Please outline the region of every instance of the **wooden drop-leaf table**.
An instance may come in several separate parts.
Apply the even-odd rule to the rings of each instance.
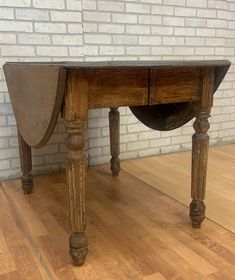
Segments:
[[[164,131],[175,129],[183,125],[195,117],[194,127],[195,132],[192,138],[192,183],[191,187],[192,201],[190,205],[190,216],[193,227],[199,228],[205,216],[205,205],[203,201],[205,196],[207,161],[209,137],[207,133],[209,126],[208,120],[213,100],[213,95],[223,79],[231,63],[225,60],[217,61],[141,61],[83,62],[7,63],[3,66],[11,101],[17,124],[22,175],[22,187],[25,194],[29,194],[33,191],[31,148],[40,148],[46,144],[53,132],[60,112],[67,132],[66,146],[68,151],[67,162],[67,180],[69,199],[69,207],[70,223],[72,232],[69,240],[70,254],[75,265],[83,265],[88,251],[87,237],[85,233],[86,221],[85,204],[86,170],[85,136],[86,134],[88,109],[95,108],[110,108],[109,119],[110,124],[111,156],[111,169],[113,176],[117,176],[120,170],[119,149],[119,117],[118,106],[129,106],[134,115],[144,124],[153,129]]]

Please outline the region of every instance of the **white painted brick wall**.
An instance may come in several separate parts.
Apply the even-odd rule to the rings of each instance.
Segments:
[[[0,66],[7,61],[48,61],[71,60],[85,61],[104,60],[131,60],[154,59],[158,60],[181,59],[229,59],[234,64],[235,32],[235,4],[233,0],[63,0],[0,0]],[[121,158],[123,159],[154,155],[160,153],[168,153],[191,148],[192,121],[180,128],[169,132],[152,131],[137,121],[128,108],[120,108],[121,116]],[[12,111],[3,72],[1,67],[0,72],[0,179],[19,176],[19,163],[18,144],[14,117]],[[211,139],[211,145],[235,141],[235,68],[233,64],[228,74],[217,92],[212,112],[210,133]],[[108,109],[94,110],[89,111],[88,138],[87,146],[89,158],[89,164],[97,164],[110,161],[109,142]],[[55,132],[47,145],[39,150],[34,150],[33,155],[34,174],[64,168],[66,152],[64,142],[65,136],[63,122],[59,120]]]

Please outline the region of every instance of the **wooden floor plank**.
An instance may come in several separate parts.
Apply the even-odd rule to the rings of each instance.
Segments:
[[[122,163],[122,169],[127,172],[153,187],[159,190],[187,206],[191,200],[190,192],[191,160],[191,152],[181,152],[183,153],[178,153],[145,158],[138,160],[130,160]],[[231,231],[235,233],[235,218],[234,220],[235,207],[235,144],[234,144],[215,147],[211,147],[209,153],[208,169],[207,190],[206,198],[207,212],[206,210],[207,217]]]

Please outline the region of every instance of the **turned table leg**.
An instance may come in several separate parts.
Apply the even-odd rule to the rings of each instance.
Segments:
[[[66,128],[68,135],[67,139],[66,144],[68,150],[67,169],[67,179],[69,198],[69,207],[70,223],[72,231],[69,242],[70,254],[73,260],[74,264],[79,266],[84,264],[86,256],[88,252],[87,239],[85,232],[86,223],[85,206],[85,198],[86,176],[86,159],[84,149],[85,144],[84,135],[84,121],[80,120],[77,120],[73,122],[66,122]]]
[[[22,183],[22,188],[24,192],[24,194],[31,194],[33,190],[33,178],[31,173],[32,169],[32,161],[31,148],[23,139],[18,129],[18,136],[19,148],[20,160],[22,175],[21,181]]]
[[[197,115],[193,126],[195,131],[195,132],[192,138],[192,168],[191,187],[191,191],[192,201],[190,205],[190,216],[193,228],[199,228],[202,222],[205,218],[205,211],[206,207],[204,202],[205,196],[206,185],[207,167],[208,154],[209,144],[209,136],[207,133],[210,126],[208,119],[210,116],[210,112],[212,105],[213,94],[214,80],[214,73],[213,69],[208,68],[203,71],[202,94],[202,98],[199,111]]]
[[[118,109],[119,108],[113,107],[111,109],[110,107],[109,118],[110,138],[110,150],[111,154],[110,167],[113,176],[117,176],[119,175],[120,167],[120,161],[119,157],[120,151],[120,115]]]
[[[86,223],[85,203],[86,171],[85,137],[87,124],[87,106],[88,102],[87,97],[87,90],[86,83],[82,78],[78,72],[69,72],[67,78],[67,85],[65,99],[65,110],[63,118],[64,118],[65,126],[68,136],[67,135],[66,145],[68,153],[67,160],[67,183],[68,187],[69,209],[70,225],[72,233],[71,233],[69,241],[70,254],[74,264],[80,266],[84,264],[86,256],[88,252],[88,241],[85,233]]]
[[[203,201],[205,197],[206,182],[207,164],[208,153],[209,141],[209,136],[207,133],[209,126],[208,118],[210,115],[209,111],[202,111],[196,118],[194,125],[195,132],[192,139],[193,140],[192,155],[192,186],[191,195],[193,200],[190,205],[190,217],[192,221],[192,226],[196,228],[200,227],[201,224],[205,217],[205,205]]]

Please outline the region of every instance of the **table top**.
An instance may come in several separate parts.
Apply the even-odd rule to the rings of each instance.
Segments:
[[[79,68],[77,69],[83,68],[87,69],[88,68],[128,68],[151,68],[174,67],[204,67],[228,66],[232,63],[227,60],[186,60],[152,61],[148,61],[108,61],[86,62],[81,61],[49,62],[7,62],[6,64],[22,65],[26,66],[39,65],[37,66],[44,65],[59,66],[67,69],[72,68]]]

